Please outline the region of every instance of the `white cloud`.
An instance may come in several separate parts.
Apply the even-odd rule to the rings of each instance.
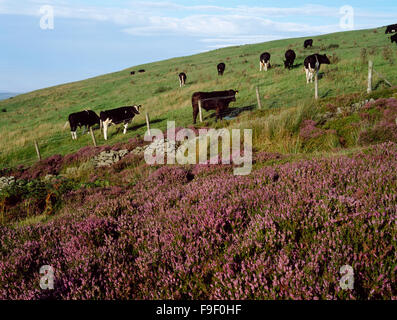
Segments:
[[[102,22],[110,22],[120,26],[122,31],[133,36],[155,36],[178,35],[202,38],[202,42],[212,47],[221,45],[226,43],[235,45],[298,36],[320,34],[338,31],[342,31],[338,24],[339,8],[316,5],[305,5],[300,7],[290,8],[237,6],[238,7],[226,7],[206,5],[182,5],[171,2],[154,2],[132,1],[126,8],[92,6],[82,5],[78,7],[70,5],[66,0],[22,0],[18,1],[10,0],[0,0],[0,14],[13,14],[38,16],[40,6],[44,4],[55,5],[55,18],[94,20]],[[393,13],[366,12],[356,8],[355,13],[356,17],[371,23],[393,19]],[[324,17],[323,21],[329,24],[316,25],[312,22],[315,17]],[[305,23],[293,22],[302,20],[303,16]],[[368,27],[371,25],[361,25],[355,27]]]

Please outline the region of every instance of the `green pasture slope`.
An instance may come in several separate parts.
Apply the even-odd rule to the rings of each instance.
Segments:
[[[77,141],[71,141],[69,129],[63,130],[68,114],[90,108],[96,112],[125,105],[138,104],[144,105],[143,114],[134,119],[132,127],[125,136],[114,127],[110,128],[110,138],[107,143],[111,144],[145,133],[145,112],[149,112],[154,128],[165,129],[167,120],[175,120],[177,126],[188,126],[192,124],[191,95],[196,91],[207,91],[231,89],[238,89],[240,93],[232,107],[253,107],[250,117],[265,117],[265,112],[256,111],[255,87],[260,86],[263,107],[271,111],[313,104],[314,85],[306,85],[303,61],[306,56],[313,53],[327,53],[333,64],[321,67],[320,98],[330,98],[357,92],[365,92],[367,77],[367,59],[373,60],[377,71],[383,75],[392,83],[397,83],[396,60],[396,48],[384,33],[384,28],[336,33],[314,37],[314,48],[303,49],[303,38],[282,40],[250,45],[229,47],[191,56],[172,59],[134,67],[128,69],[82,81],[53,87],[17,96],[0,102],[0,168],[33,163],[36,159],[33,141],[38,140],[44,158],[56,154],[68,154],[92,143],[88,134],[81,138],[81,130]],[[274,68],[267,72],[259,73],[259,54],[268,50],[272,55],[271,61]],[[296,67],[290,71],[284,69],[283,60],[285,51],[289,48],[294,49],[297,54]],[[216,64],[222,61],[226,63],[226,71],[224,77],[217,77]],[[187,73],[187,85],[183,88],[179,88],[178,73],[183,71]],[[235,125],[244,126],[243,117],[235,121],[225,121],[217,126],[231,126]],[[205,125],[214,126],[214,120],[211,113],[204,112]],[[146,69],[146,73],[130,76],[130,70]],[[384,84],[375,77],[375,85],[379,90]],[[105,144],[103,138],[96,132],[98,143]]]

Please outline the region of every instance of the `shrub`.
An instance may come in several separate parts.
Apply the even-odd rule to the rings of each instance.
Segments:
[[[25,180],[19,180],[18,182],[0,190],[0,214],[3,218],[3,223],[13,222],[30,217],[36,216],[44,213],[48,215],[54,215],[59,209],[66,193],[74,188],[74,184],[70,181],[66,180],[59,180],[52,183],[36,180],[27,181]]]

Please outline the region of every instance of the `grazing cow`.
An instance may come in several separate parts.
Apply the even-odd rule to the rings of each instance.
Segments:
[[[390,37],[391,41],[391,43],[396,42],[397,45],[397,34],[394,34],[394,35]]]
[[[262,53],[260,57],[260,71],[262,71],[264,69],[266,71],[271,67],[270,62],[271,54],[267,52],[263,53]]]
[[[196,123],[197,116],[199,112],[199,108],[198,101],[201,100],[201,107],[207,111],[212,110],[216,110],[216,120],[221,119],[222,121],[222,115],[223,111],[228,109],[230,103],[236,101],[236,96],[239,92],[235,90],[229,90],[227,91],[201,92],[197,92],[193,94],[192,98],[193,116],[193,123]]]
[[[313,45],[313,39],[308,39],[304,41],[304,47],[305,49],[309,47],[309,46],[312,47]]]
[[[100,127],[104,129],[104,139],[107,140],[107,136],[108,128],[111,124],[118,124],[123,123],[124,129],[123,134],[126,134],[128,125],[134,117],[135,115],[140,114],[139,109],[141,108],[140,104],[139,106],[133,105],[135,106],[128,106],[115,109],[111,110],[103,111],[100,114]]]
[[[217,66],[218,74],[219,76],[223,76],[226,66],[225,63],[221,62],[223,63],[219,63]]]
[[[100,124],[100,119],[98,115],[93,111],[89,110],[79,112],[70,114],[66,123],[64,127],[66,127],[69,122],[70,125],[72,138],[73,140],[77,140],[77,127],[80,127],[85,126],[84,131],[92,126],[96,124]]]
[[[386,34],[393,33],[397,32],[397,24],[395,24],[387,26],[385,33]]]
[[[145,71],[145,69],[141,69],[137,71],[140,73],[144,73]]]
[[[130,74],[131,75],[135,75],[135,71],[131,71]]]
[[[326,55],[327,54],[322,55],[318,54],[314,54],[309,56],[304,60],[304,66],[306,74],[307,83],[312,82],[313,82],[313,78],[316,71],[316,65],[318,62],[318,71],[320,68],[321,64],[330,64],[330,61]]]
[[[182,72],[182,73],[179,74],[179,77],[180,87],[184,86],[186,84],[186,80],[187,78],[186,74]]]
[[[293,67],[294,62],[296,58],[296,53],[292,50],[290,49],[286,51],[285,56],[286,60],[284,60],[284,62],[285,68],[292,69]]]

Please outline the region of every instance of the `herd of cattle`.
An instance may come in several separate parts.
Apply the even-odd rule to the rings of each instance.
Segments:
[[[139,114],[140,105],[133,105],[100,112],[99,117],[94,111],[88,110],[71,114],[69,116],[69,122],[71,129],[72,139],[77,139],[77,127],[88,129],[93,126],[98,124],[101,130],[103,129],[104,139],[107,140],[108,127],[112,124],[123,124],[124,128],[123,133],[126,134],[128,125],[135,116]],[[225,91],[203,92],[195,92],[192,97],[193,119],[195,125],[199,109],[199,101],[202,108],[207,111],[212,110],[216,110],[216,120],[222,120],[222,115],[232,102],[236,101],[237,90],[229,90]],[[330,64],[330,61],[326,54],[322,55],[317,53],[306,57],[304,61],[304,67],[307,83],[313,82],[314,75],[320,68],[322,64]],[[296,54],[293,49],[288,49],[285,53],[284,65],[286,69],[292,69],[296,58]],[[271,56],[270,52],[265,52],[260,55],[260,72],[263,70],[267,71],[271,66],[270,62]],[[395,33],[390,38],[392,43],[397,41],[397,24],[386,27],[386,34]],[[222,62],[217,65],[218,76],[223,76],[226,68],[226,64]],[[186,84],[187,77],[186,73],[182,72],[179,75],[180,88]],[[313,39],[308,39],[304,41],[304,48],[313,47]],[[146,70],[142,69],[137,72],[142,73]],[[131,71],[131,75],[135,75],[135,71]]]

